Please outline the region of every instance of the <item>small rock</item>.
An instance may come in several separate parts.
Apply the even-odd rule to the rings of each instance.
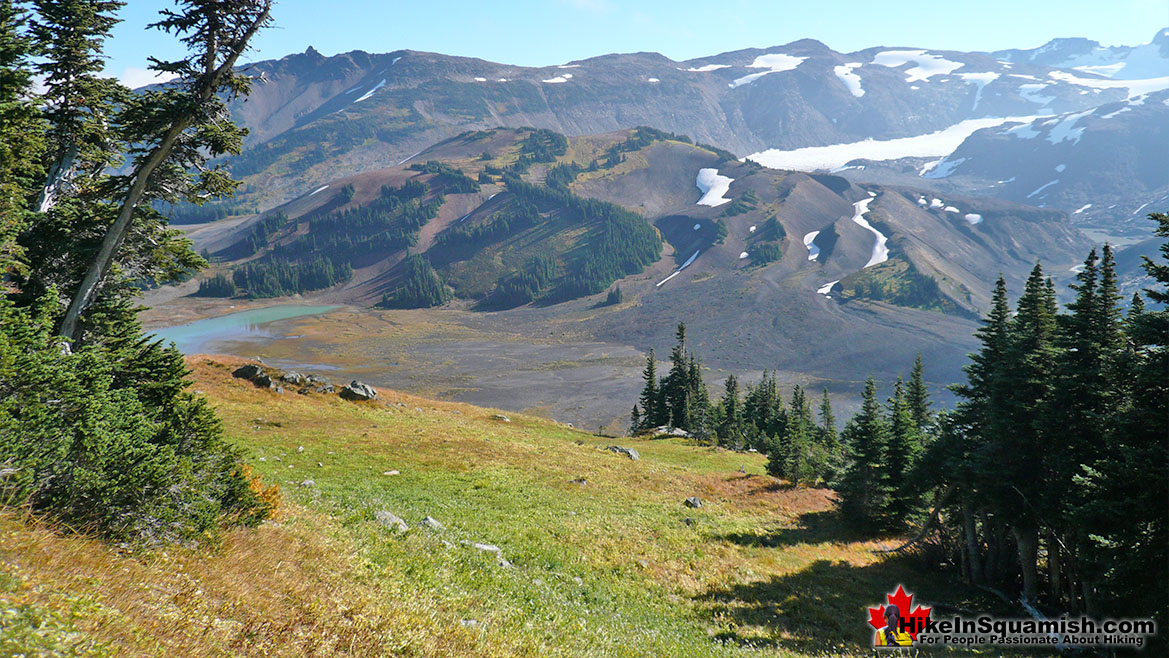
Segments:
[[[510,418],[505,415],[501,414],[494,414],[491,419],[507,423],[511,422]]]
[[[423,413],[423,409],[419,407],[415,407],[414,410],[415,412],[419,413]]]
[[[278,462],[282,461],[280,457],[278,456],[277,456],[273,458],[273,459]]]
[[[746,451],[749,453],[758,453],[758,450],[754,448],[750,448]]]
[[[408,532],[409,528],[405,521],[388,511],[382,511],[375,512],[375,519],[377,523],[388,529],[395,530],[403,533]]]
[[[283,394],[285,389],[281,386],[276,386],[272,387],[272,389],[275,393],[279,394]]]
[[[260,457],[259,456],[258,461],[263,462],[267,461],[265,457]]]
[[[397,470],[390,470],[382,473],[383,476],[395,476],[400,474],[401,473]]]
[[[325,384],[314,388],[313,391],[319,394],[331,394],[335,392],[335,387],[331,384]]]
[[[315,487],[315,482],[310,479],[306,479],[299,484],[300,487],[304,488]],[[290,467],[291,469],[291,464]]]
[[[285,382],[290,384],[299,385],[303,384],[306,380],[305,376],[295,371],[291,371],[282,375],[280,379]]]
[[[253,364],[247,364],[233,371],[232,375],[237,378],[252,380],[259,376],[264,374],[263,370],[258,366]]]
[[[473,619],[461,619],[459,623],[463,626],[467,628],[476,628],[478,625],[478,621]]]
[[[425,516],[421,524],[424,525],[435,531],[440,531],[444,529],[444,527],[442,523],[430,516]]]
[[[688,526],[692,526],[696,521],[693,517],[687,517],[682,519],[683,523]]]
[[[472,547],[482,551],[498,554],[501,552],[501,549],[497,546],[489,544],[473,543]]]
[[[689,497],[684,500],[684,505],[690,508],[698,509],[702,507],[702,502],[700,498],[696,497]]]
[[[317,462],[317,466],[319,467],[323,467],[323,463],[321,462]]]
[[[377,399],[377,392],[371,387],[357,380],[353,380],[350,384],[342,388],[340,394],[342,398],[355,401],[365,401]]]
[[[305,381],[310,384],[314,384],[323,385],[329,384],[329,381],[325,378],[318,375],[312,374],[305,377]]]
[[[583,579],[579,577],[573,577],[573,581],[579,586],[583,585]]]
[[[506,568],[512,568],[514,565],[504,558],[500,557],[499,563],[501,567]]]
[[[615,446],[609,446],[607,449],[613,452],[627,456],[630,460],[639,460],[640,456],[638,452],[634,449],[613,445]]]
[[[586,478],[579,478],[571,480],[570,479],[570,483],[574,484],[583,485],[587,485],[588,482]]]
[[[644,569],[648,568],[649,564],[648,563],[645,559],[639,559],[638,558],[637,563],[640,567]]]
[[[303,453],[304,451],[304,447],[302,446],[298,446],[297,451],[299,453]]]

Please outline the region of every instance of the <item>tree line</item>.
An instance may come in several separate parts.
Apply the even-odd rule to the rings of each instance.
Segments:
[[[768,454],[768,473],[795,483],[827,484],[838,492],[840,514],[856,528],[879,534],[918,531],[903,548],[922,547],[969,583],[1071,615],[1154,617],[1162,626],[1169,618],[1169,315],[1169,241],[1160,247],[1166,263],[1145,259],[1144,268],[1157,286],[1132,297],[1123,311],[1112,249],[1090,252],[1071,287],[1075,298],[1061,310],[1053,281],[1037,263],[1012,309],[1004,279],[997,280],[991,309],[976,333],[980,345],[965,368],[966,381],[950,386],[960,400],[953,411],[933,411],[919,354],[907,382],[897,379],[891,397],[881,404],[874,379],[867,380],[859,409],[838,436],[826,393],[814,418],[805,392],[796,386],[786,408],[771,374],[742,394],[736,377],[728,377],[722,398],[712,404],[702,382],[700,361],[685,347],[685,328],[679,325],[669,373],[659,378],[652,349],[646,362],[642,395],[632,411],[632,432],[667,426],[687,430],[694,438],[737,449],[755,449]],[[1169,214],[1153,213],[1157,236],[1169,238]]]

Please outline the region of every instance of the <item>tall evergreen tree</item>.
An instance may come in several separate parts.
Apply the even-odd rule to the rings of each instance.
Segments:
[[[29,195],[41,181],[43,173],[42,156],[45,149],[45,125],[32,90],[32,58],[35,48],[34,40],[26,33],[27,15],[18,8],[14,1],[0,2],[0,277],[8,288],[10,276],[27,274],[27,263],[22,258],[23,250],[17,240],[31,219],[28,209]]]
[[[717,433],[722,445],[733,448],[737,448],[743,446],[742,416],[743,418],[742,405],[737,378],[732,374],[727,377],[724,387],[724,393],[720,402],[720,422]]]
[[[889,480],[890,495],[886,510],[890,523],[895,527],[905,524],[916,510],[917,490],[910,477],[921,454],[922,443],[909,398],[901,378],[897,378],[893,397],[889,400],[888,443],[884,464]]]
[[[656,367],[656,357],[652,347],[647,357],[645,366],[643,370],[643,378],[644,384],[639,400],[642,412],[640,429],[648,429],[661,426],[668,423],[667,411],[662,399]]]
[[[864,389],[861,410],[847,423],[843,436],[851,461],[838,488],[841,498],[841,511],[847,518],[860,525],[871,528],[885,528],[888,522],[886,511],[891,490],[889,478],[885,468],[885,462],[888,439],[888,429],[877,398],[875,381],[869,376]]]
[[[924,366],[922,356],[918,351],[912,370],[909,383],[906,390],[907,400],[914,422],[920,431],[925,432],[932,422],[932,413],[929,392],[924,380]]]

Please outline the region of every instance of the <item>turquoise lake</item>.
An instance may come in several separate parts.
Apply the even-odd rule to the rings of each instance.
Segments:
[[[340,307],[335,306],[279,305],[200,320],[187,324],[153,330],[154,336],[165,341],[173,341],[181,352],[188,354],[207,352],[209,346],[216,343],[271,337],[265,326],[270,323],[291,318],[324,313]]]

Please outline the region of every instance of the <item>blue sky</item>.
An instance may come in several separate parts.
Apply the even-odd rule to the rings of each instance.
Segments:
[[[742,48],[774,46],[810,36],[841,52],[848,52],[881,45],[960,50],[988,50],[1035,47],[1055,37],[1082,36],[1110,45],[1134,45],[1147,42],[1159,28],[1169,26],[1169,0],[812,0],[477,0],[473,1],[439,0],[277,0],[274,25],[257,39],[250,60],[277,58],[312,46],[327,55],[358,49],[380,53],[404,48],[476,57],[506,63],[535,66],[556,64],[612,52],[657,51],[678,61]],[[169,2],[157,0],[132,0],[120,13],[124,20],[106,47],[108,73],[145,83],[146,55],[177,55],[174,38],[144,29]]]

